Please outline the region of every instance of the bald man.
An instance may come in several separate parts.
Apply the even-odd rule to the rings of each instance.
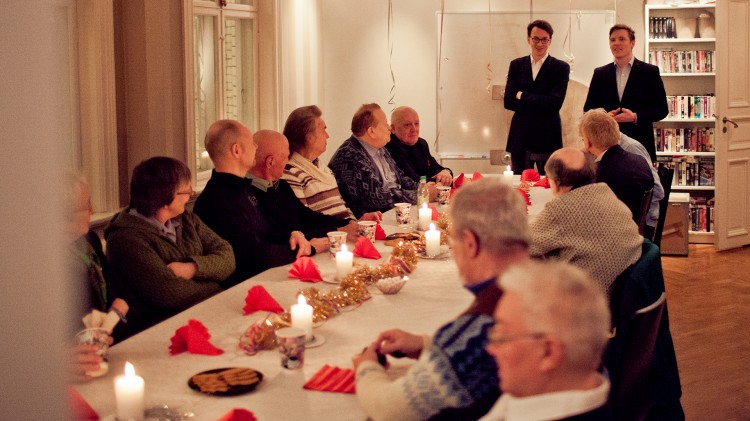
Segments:
[[[296,196],[286,180],[281,179],[290,154],[288,140],[283,134],[270,130],[262,130],[255,133],[253,137],[257,146],[257,150],[255,154],[255,164],[250,170],[246,177],[251,180],[263,216],[276,231],[290,230],[297,230],[303,232],[310,240],[311,245],[315,248],[318,253],[328,250],[329,245],[326,233],[332,231],[345,231],[350,239],[356,238],[358,233],[356,220],[340,218],[315,211],[305,206]]]
[[[425,176],[428,181],[433,181],[439,184],[448,186],[452,185],[452,174],[451,170],[440,165],[430,153],[427,141],[419,137],[420,123],[418,114],[413,108],[402,106],[395,109],[391,115],[390,136],[391,140],[386,146],[397,165],[407,176],[418,182],[421,176]]]
[[[616,277],[640,258],[643,238],[640,234],[628,208],[605,183],[594,183],[596,174],[591,156],[578,149],[566,147],[554,152],[546,163],[545,168],[554,197],[530,223],[531,241],[530,254],[535,257],[552,257],[569,262],[587,271],[609,297],[612,285]]]
[[[315,253],[302,231],[296,230],[277,230],[263,217],[251,181],[244,177],[255,163],[256,147],[251,131],[235,120],[219,120],[211,125],[206,133],[205,142],[206,149],[215,166],[211,177],[195,203],[194,212],[212,229],[231,244],[234,251],[237,269],[228,282],[234,285],[269,268],[291,263],[298,257]]]

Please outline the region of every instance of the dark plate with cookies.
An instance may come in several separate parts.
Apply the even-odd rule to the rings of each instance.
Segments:
[[[204,371],[192,376],[188,381],[189,387],[199,392],[217,396],[233,396],[248,393],[254,390],[263,378],[263,374],[256,370],[244,367],[227,367]]]

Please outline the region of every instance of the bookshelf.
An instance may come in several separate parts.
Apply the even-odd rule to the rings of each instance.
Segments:
[[[648,33],[644,43],[646,61],[659,67],[667,95],[670,113],[666,118],[654,125],[657,155],[657,164],[675,168],[675,177],[672,184],[672,191],[690,193],[689,242],[694,243],[713,243],[713,212],[715,181],[714,173],[715,163],[714,141],[715,135],[715,41],[715,4],[690,3],[686,4],[645,4],[645,27]]]

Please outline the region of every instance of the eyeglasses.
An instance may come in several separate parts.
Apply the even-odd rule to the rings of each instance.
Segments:
[[[511,342],[525,339],[529,339],[536,340],[544,338],[548,334],[540,332],[533,332],[531,333],[524,333],[504,335],[497,334],[491,333],[488,336],[488,342],[491,344],[495,344],[499,345]]]
[[[188,191],[177,192],[176,195],[186,195],[191,196],[195,193],[194,192],[191,187],[191,189],[187,190]]]
[[[542,43],[540,44],[545,45],[549,43],[551,39],[546,37],[544,38],[532,37],[531,40],[534,44]]]

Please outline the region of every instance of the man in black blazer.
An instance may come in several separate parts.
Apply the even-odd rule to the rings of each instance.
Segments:
[[[506,148],[510,152],[514,173],[519,174],[526,168],[525,159],[527,152],[549,154],[562,147],[562,138],[561,121],[559,113],[566,95],[570,71],[568,64],[549,55],[547,51],[552,40],[553,30],[550,24],[543,20],[535,20],[527,26],[527,39],[532,54],[513,60],[510,64],[504,96],[504,105],[506,109],[515,111],[511,123]],[[539,172],[543,174],[546,160],[536,162]]]
[[[584,106],[584,111],[596,108],[603,108],[613,116],[619,125],[620,131],[642,143],[648,152],[652,161],[656,161],[653,127],[652,123],[663,119],[668,113],[665,89],[657,67],[634,58],[632,50],[635,44],[635,33],[628,25],[616,24],[609,30],[609,43],[615,62],[595,69]]]
[[[602,109],[594,109],[586,112],[581,119],[579,127],[583,139],[584,149],[593,155],[597,164],[596,181],[606,183],[619,199],[627,205],[633,215],[634,222],[638,223],[642,199],[645,191],[654,188],[654,180],[650,166],[642,157],[624,150],[619,144],[620,134],[617,123],[613,117]]]

